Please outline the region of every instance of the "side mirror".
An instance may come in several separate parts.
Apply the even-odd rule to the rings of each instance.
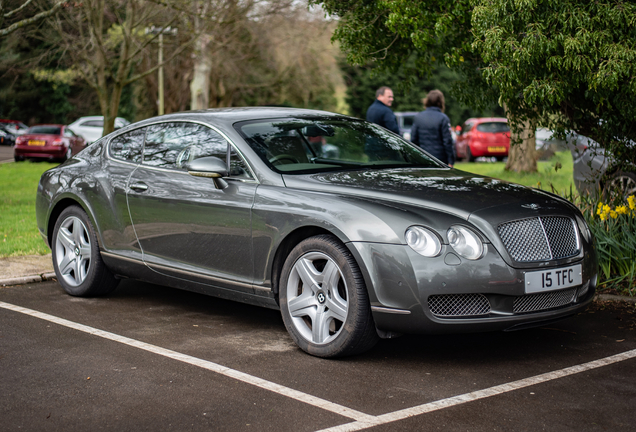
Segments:
[[[190,175],[200,177],[212,178],[217,189],[224,189],[229,185],[223,179],[222,177],[227,176],[227,165],[225,161],[213,156],[207,156],[191,161],[184,165]]]

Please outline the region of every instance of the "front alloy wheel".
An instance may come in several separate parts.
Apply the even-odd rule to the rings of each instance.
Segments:
[[[359,269],[355,260],[346,247],[333,236],[321,235],[307,239],[294,248],[288,257],[282,271],[279,297],[283,319],[290,334],[300,348],[312,355],[326,358],[356,354],[368,350],[376,343],[378,338],[370,311],[370,307],[366,288]]]

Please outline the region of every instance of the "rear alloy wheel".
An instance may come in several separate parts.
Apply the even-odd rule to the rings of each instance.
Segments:
[[[611,175],[607,182],[604,185],[602,194],[604,200],[624,199],[631,195],[636,195],[636,174],[631,172],[622,171],[618,171]]]
[[[85,212],[79,206],[72,206],[65,209],[60,215],[55,225],[53,234],[52,255],[55,272],[58,280],[66,292],[74,296],[93,296],[106,295],[116,288],[118,281],[110,272],[102,261],[95,232]]]
[[[347,248],[335,237],[328,235],[319,235],[305,240],[296,246],[287,258],[281,274],[279,299],[283,320],[289,333],[300,348],[311,355],[328,358],[358,354],[371,348],[377,342],[378,338],[371,313],[366,287],[357,263]]]

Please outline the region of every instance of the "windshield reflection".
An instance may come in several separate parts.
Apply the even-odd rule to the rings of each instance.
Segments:
[[[337,116],[309,117],[300,116],[293,118],[259,120],[237,123],[235,127],[249,145],[270,168],[279,173],[296,174],[362,169],[370,167],[379,168],[415,167],[420,168],[447,168],[412,144],[376,125],[360,120]]]

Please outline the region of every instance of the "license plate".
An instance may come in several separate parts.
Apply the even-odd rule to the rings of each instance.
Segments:
[[[506,150],[506,148],[502,146],[503,147],[499,147],[489,146],[488,149],[489,152],[505,152]]]
[[[47,141],[41,140],[29,140],[28,143],[29,146],[45,146],[46,142]]]
[[[570,267],[525,273],[525,294],[533,293],[557,290],[566,288],[582,284],[582,266],[580,264]]]

